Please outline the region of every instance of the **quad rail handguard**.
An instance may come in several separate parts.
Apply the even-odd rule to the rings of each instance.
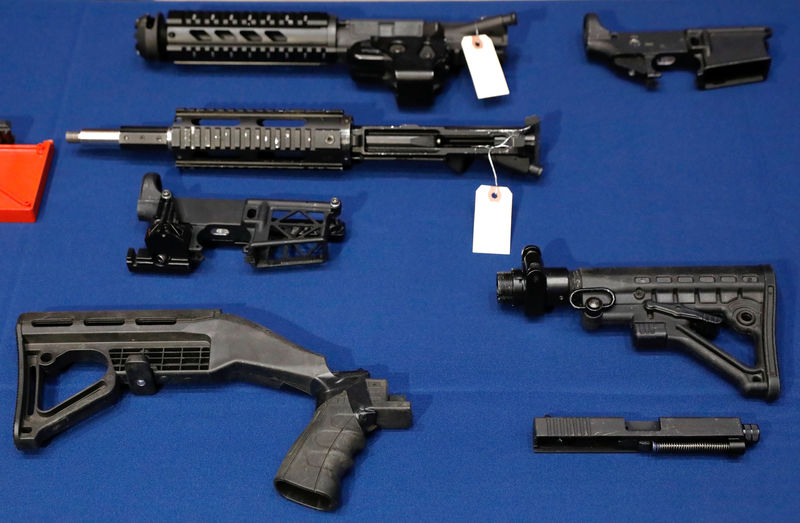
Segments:
[[[399,105],[431,105],[449,77],[459,72],[465,63],[460,44],[463,36],[481,33],[491,38],[500,59],[504,58],[508,40],[507,27],[518,23],[514,13],[464,22],[451,23],[419,20],[401,20],[339,19],[331,14],[315,12],[200,11],[169,11],[167,15],[143,16],[136,21],[136,50],[139,55],[150,61],[166,61],[187,65],[236,65],[240,66],[345,64],[355,81],[385,85],[394,90]]]
[[[124,389],[138,395],[154,394],[160,386],[171,383],[243,381],[274,388],[289,387],[316,398],[317,409],[309,425],[295,442],[279,469],[274,481],[276,489],[290,500],[320,510],[333,510],[339,503],[340,480],[353,464],[352,457],[365,446],[367,435],[378,428],[408,428],[412,421],[411,406],[404,396],[387,394],[387,380],[371,379],[368,371],[331,372],[323,356],[305,349],[250,321],[216,310],[144,310],[136,311],[50,312],[21,314],[16,329],[19,358],[19,381],[14,426],[14,443],[21,450],[38,448],[53,437],[115,402]],[[47,410],[42,408],[41,397],[45,381],[64,372],[71,364],[83,361],[97,362],[108,366],[105,375],[97,382]]]
[[[352,117],[339,110],[322,111],[278,110],[271,111],[178,109],[173,127],[123,127],[118,130],[87,129],[66,132],[66,140],[71,143],[102,144],[117,144],[121,147],[135,149],[159,148],[171,150],[176,157],[176,166],[183,168],[340,169],[367,160],[444,161],[452,171],[459,173],[465,171],[475,158],[487,159],[487,154],[491,151],[493,162],[515,173],[539,176],[543,170],[539,165],[539,117],[528,116],[523,127],[468,127],[422,126],[409,124],[389,126],[354,126]]]
[[[241,246],[247,262],[257,269],[324,263],[328,257],[328,241],[342,241],[345,234],[345,223],[339,219],[342,203],[335,197],[328,202],[262,199],[235,200],[213,199],[177,198],[171,191],[162,189],[160,175],[148,172],[143,178],[137,206],[138,219],[149,222],[145,238],[146,249],[128,249],[127,266],[133,272],[191,273],[204,258],[203,249],[226,246]]]
[[[780,386],[775,331],[776,300],[777,286],[774,271],[769,265],[739,266],[584,268],[571,271],[565,268],[547,268],[543,266],[541,251],[537,246],[529,245],[522,251],[522,268],[497,273],[497,298],[500,302],[523,307],[527,316],[536,317],[552,311],[554,307],[567,305],[582,312],[583,326],[589,331],[607,325],[630,325],[634,345],[641,349],[679,348],[706,364],[735,385],[744,395],[773,400],[779,396]],[[723,326],[751,339],[755,346],[754,365],[747,365],[712,342]]]

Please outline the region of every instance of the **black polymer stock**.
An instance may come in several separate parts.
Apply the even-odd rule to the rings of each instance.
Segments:
[[[351,117],[338,110],[325,111],[283,110],[263,111],[178,109],[173,127],[122,127],[118,130],[87,129],[66,132],[66,140],[71,143],[117,144],[121,147],[135,149],[159,148],[172,150],[176,159],[176,166],[186,168],[341,169],[366,160],[412,160],[445,162],[450,169],[458,173],[465,171],[475,158],[486,159],[490,149],[493,162],[515,173],[539,176],[543,170],[539,165],[539,117],[527,116],[524,127],[458,127],[406,125],[386,126],[354,126]]]
[[[409,428],[412,422],[411,406],[404,396],[387,394],[387,380],[371,379],[368,371],[331,372],[323,356],[303,348],[252,322],[217,310],[144,310],[140,311],[107,311],[27,313],[20,316],[16,328],[19,362],[19,381],[14,426],[14,443],[21,450],[37,449],[51,438],[117,401],[124,388],[137,395],[153,395],[162,384],[243,381],[274,388],[288,387],[316,398],[317,407],[311,422],[294,443],[275,476],[274,484],[279,493],[293,501],[318,510],[333,510],[339,504],[340,480],[353,465],[353,456],[365,447],[368,434],[379,428]],[[107,366],[107,372],[100,380],[58,404],[45,410],[41,406],[44,381],[63,373],[72,364],[84,361],[98,362]]]
[[[763,26],[688,29],[675,31],[639,32],[612,32],[605,28],[593,12],[584,17],[583,36],[585,50],[589,56],[608,61],[629,77],[643,80],[648,86],[653,87],[663,71],[674,67],[697,70],[697,86],[702,90],[758,82],[766,79],[771,63],[766,40],[773,34],[770,28]]]
[[[258,269],[280,266],[289,266],[324,263],[328,257],[328,241],[342,241],[345,235],[345,223],[339,219],[341,201],[334,197],[328,202],[263,199],[234,200],[216,199],[178,198],[170,191],[162,189],[160,175],[148,172],[143,178],[137,206],[137,213],[140,220],[149,222],[145,237],[146,249],[128,249],[127,266],[133,272],[186,273],[192,272],[204,258],[203,249],[230,246],[242,246],[246,261]]]
[[[582,312],[583,326],[590,331],[608,325],[628,325],[631,329],[634,345],[641,349],[660,349],[669,347],[681,349],[713,369],[736,386],[743,395],[773,400],[779,396],[780,386],[775,331],[776,300],[777,286],[774,271],[769,265],[739,266],[584,268],[571,271],[565,268],[544,268],[540,248],[530,244],[522,251],[522,268],[497,274],[497,298],[500,302],[522,307],[527,316],[537,317],[551,311],[557,306],[569,306]],[[712,342],[723,326],[750,339],[754,346],[754,364],[749,366]]]
[[[431,105],[449,76],[461,70],[465,63],[461,48],[461,39],[465,36],[481,33],[491,38],[499,58],[503,60],[508,40],[507,27],[517,23],[515,13],[464,22],[448,23],[417,20],[373,20],[365,19],[343,20],[329,14],[316,12],[302,13],[239,11],[169,11],[167,17],[144,15],[136,21],[136,50],[143,58],[153,61],[167,61],[182,64],[231,65],[316,65],[345,63],[355,81],[385,85],[394,90],[399,105]]]

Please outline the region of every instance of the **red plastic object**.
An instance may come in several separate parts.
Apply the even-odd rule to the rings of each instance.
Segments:
[[[12,145],[0,145],[0,222],[35,222],[51,161],[54,147],[53,140],[47,140],[39,144],[24,145],[20,144]]]

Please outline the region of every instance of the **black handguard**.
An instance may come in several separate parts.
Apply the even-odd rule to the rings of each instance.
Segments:
[[[777,287],[774,271],[769,265],[741,266],[586,268],[569,271],[565,268],[544,268],[540,248],[530,244],[522,251],[522,268],[497,273],[497,298],[499,302],[523,307],[526,314],[532,317],[543,315],[557,306],[568,305],[581,312],[584,328],[591,330],[607,325],[627,325],[631,327],[634,345],[641,349],[680,348],[710,367],[735,385],[744,395],[773,400],[779,396],[780,388],[775,331],[776,297]],[[755,349],[754,365],[747,365],[710,341],[717,335],[723,326],[751,339]]]
[[[164,310],[160,311],[108,311],[27,313],[20,316],[17,325],[17,339],[19,355],[19,382],[14,425],[14,443],[20,450],[37,449],[54,436],[115,402],[125,387],[137,395],[154,394],[161,385],[172,383],[243,381],[276,388],[288,387],[315,397],[318,408],[311,422],[294,444],[275,477],[275,489],[290,500],[320,510],[334,510],[339,502],[340,480],[353,464],[352,457],[364,447],[366,435],[378,428],[409,428],[412,421],[411,406],[404,396],[387,394],[387,380],[371,379],[367,371],[331,372],[323,356],[307,350],[250,321],[215,310]],[[64,372],[72,363],[91,360],[108,366],[102,379],[46,411],[40,407],[44,381]]]
[[[328,258],[328,241],[342,241],[345,234],[345,223],[340,220],[341,202],[336,196],[328,202],[262,199],[237,200],[178,198],[170,191],[162,189],[160,175],[148,172],[143,178],[137,206],[137,213],[140,220],[149,222],[145,237],[146,249],[128,249],[126,264],[131,272],[179,273],[183,274],[192,272],[204,258],[203,249],[230,246],[241,246],[245,255],[245,260],[257,269],[324,263]]]
[[[456,173],[464,172],[476,157],[487,161],[490,150],[495,165],[500,165],[517,174],[539,176],[543,170],[539,165],[539,117],[527,116],[523,127],[466,127],[422,126],[410,124],[383,126],[354,126],[352,117],[340,111],[270,110],[266,111],[178,109],[173,127],[123,127],[118,130],[87,129],[67,132],[66,139],[68,143],[113,144],[132,149],[169,149],[175,154],[177,168],[328,169],[341,170],[366,160],[442,161]]]
[[[662,71],[674,67],[697,70],[697,87],[704,89],[731,86],[762,81],[766,79],[771,63],[766,40],[773,34],[769,27],[762,26],[688,29],[679,31],[643,32],[612,32],[605,28],[593,12],[584,17],[583,40],[587,55],[609,61],[621,72],[633,78],[643,79],[648,86],[654,86]]]
[[[363,19],[341,20],[331,14],[315,12],[194,11],[170,11],[165,15],[145,15],[136,20],[136,52],[144,58],[153,61],[166,61],[187,65],[236,65],[241,66],[346,64],[356,82],[384,84],[394,91],[399,105],[431,105],[449,77],[459,72],[465,63],[460,44],[462,37],[479,33],[490,36],[500,59],[504,59],[508,40],[507,27],[518,23],[514,13],[466,22],[447,23],[418,20],[377,20]]]

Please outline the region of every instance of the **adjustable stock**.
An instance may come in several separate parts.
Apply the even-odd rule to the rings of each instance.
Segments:
[[[528,316],[541,315],[560,305],[568,305],[581,312],[584,328],[591,330],[608,325],[625,325],[630,326],[635,347],[643,349],[672,347],[683,350],[714,370],[737,387],[743,394],[773,401],[780,393],[777,350],[775,341],[776,281],[771,266],[646,267],[587,269],[544,268],[539,247],[529,245],[523,252],[523,268],[497,274],[497,300],[514,305],[523,305]],[[754,364],[748,365],[712,342],[723,326],[750,339],[754,347]]]
[[[386,381],[370,379],[367,371],[330,372],[323,356],[307,350],[247,320],[215,310],[175,310],[171,311],[113,311],[28,313],[20,316],[17,326],[19,358],[19,384],[14,425],[14,443],[21,450],[38,448],[54,436],[115,402],[123,389],[142,396],[155,393],[161,385],[172,382],[244,381],[275,388],[286,386],[317,398],[318,411],[285,460],[276,479],[276,488],[288,499],[322,510],[331,510],[337,506],[340,479],[351,465],[351,458],[364,446],[366,434],[378,428],[408,428],[411,424],[411,406],[403,396],[388,395]],[[101,362],[107,366],[107,373],[98,381],[48,410],[40,407],[44,381],[63,372],[72,364],[81,361]]]

